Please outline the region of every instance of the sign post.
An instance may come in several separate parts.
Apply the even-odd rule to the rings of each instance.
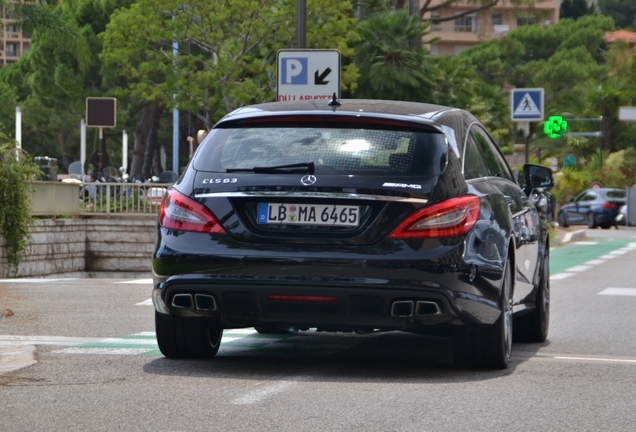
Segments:
[[[277,55],[277,101],[330,100],[335,92],[338,97],[340,94],[340,52],[336,50],[307,50],[278,50]]]
[[[519,89],[513,89],[511,93],[511,117],[512,121],[521,122],[535,122],[542,121],[544,117],[544,88],[521,88]],[[529,163],[529,130],[525,130],[525,163]]]
[[[86,97],[86,127],[95,127],[99,128],[99,150],[91,156],[91,162],[96,166],[98,177],[102,174],[103,168],[108,165],[109,158],[106,152],[103,132],[103,128],[112,128],[116,126],[116,111],[117,109],[116,98],[104,97]]]

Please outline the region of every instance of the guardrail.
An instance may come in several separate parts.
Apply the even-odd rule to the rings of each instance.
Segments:
[[[33,216],[91,216],[95,215],[120,216],[148,215],[157,214],[160,205],[164,194],[171,183],[115,183],[93,182],[70,183],[41,181],[32,183],[34,187],[31,194],[31,207]]]

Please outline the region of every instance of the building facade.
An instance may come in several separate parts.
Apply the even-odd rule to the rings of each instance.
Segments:
[[[536,24],[553,25],[559,20],[560,0],[537,0],[533,7],[521,7],[512,5],[508,0],[500,0],[498,5],[481,11],[473,12],[463,16],[461,14],[475,9],[475,6],[459,1],[451,5],[428,13],[424,17],[425,21],[430,19],[432,32],[427,38],[440,37],[439,43],[430,45],[431,55],[457,55],[462,51],[480,43],[496,38],[500,38],[508,32],[520,26],[528,24]],[[429,9],[441,4],[445,0],[432,0]],[[458,17],[450,20],[442,20],[454,16]],[[421,5],[428,0],[419,0]]]
[[[0,30],[0,67],[15,63],[21,55],[30,50],[31,46],[30,39],[23,36],[22,32],[13,16],[10,8],[0,8],[2,19]]]

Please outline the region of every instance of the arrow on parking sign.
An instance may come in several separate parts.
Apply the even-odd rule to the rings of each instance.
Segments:
[[[326,85],[330,82],[323,80],[332,72],[331,68],[327,67],[323,73],[319,75],[319,70],[315,70],[315,85]]]

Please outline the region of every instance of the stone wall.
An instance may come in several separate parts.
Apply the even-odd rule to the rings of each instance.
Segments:
[[[99,273],[102,277],[109,274],[140,272],[151,272],[151,259],[155,238],[156,216],[144,217],[120,219],[47,219],[35,220],[31,226],[31,237],[17,273],[16,277],[33,277],[69,273]],[[0,277],[7,277],[9,269],[2,240],[0,238]]]

